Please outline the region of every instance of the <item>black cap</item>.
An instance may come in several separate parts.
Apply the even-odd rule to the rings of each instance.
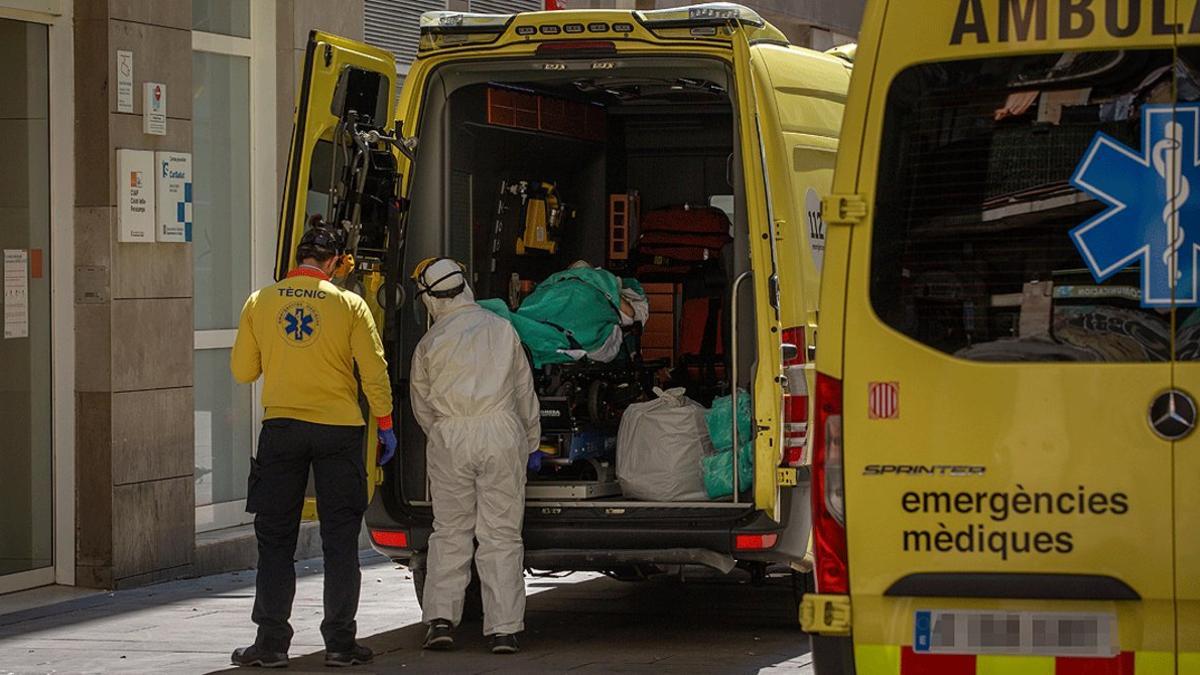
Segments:
[[[334,255],[341,255],[345,253],[346,241],[346,232],[342,227],[328,224],[320,216],[315,216],[309,220],[309,227],[303,235],[296,250],[298,261],[306,258],[327,259]]]

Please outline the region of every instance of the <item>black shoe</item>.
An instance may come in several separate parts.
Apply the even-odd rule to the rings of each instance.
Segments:
[[[360,644],[355,644],[352,650],[344,652],[334,652],[326,651],[325,662],[325,666],[330,667],[346,667],[371,663],[374,655],[372,650]]]
[[[239,648],[234,651],[231,658],[231,664],[237,666],[254,666],[268,668],[284,668],[288,666],[288,654],[270,651],[262,648],[255,644],[248,647]]]
[[[425,640],[423,645],[423,649],[436,650],[442,651],[451,649],[454,644],[453,631],[453,625],[450,621],[443,619],[436,619],[430,623]]]
[[[515,654],[520,650],[515,635],[509,634],[496,634],[491,636],[490,647],[492,654]]]

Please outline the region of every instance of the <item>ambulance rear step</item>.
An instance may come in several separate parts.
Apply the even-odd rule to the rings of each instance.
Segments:
[[[530,500],[570,500],[591,499],[614,496],[622,493],[619,483],[615,481],[546,481],[526,484],[526,497]]]

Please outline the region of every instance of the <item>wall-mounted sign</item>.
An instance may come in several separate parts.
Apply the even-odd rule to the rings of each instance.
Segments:
[[[143,150],[118,149],[116,179],[118,183],[118,241],[124,243],[155,242],[155,156],[153,151]]]
[[[192,185],[191,154],[166,151],[155,152],[156,209],[157,219],[156,240],[160,242],[190,242],[192,237]]]
[[[103,266],[76,266],[75,271],[75,302],[79,304],[101,304],[110,300],[110,292],[108,268]]]
[[[29,312],[28,307],[28,252],[23,249],[3,249],[4,339],[28,337]]]
[[[161,83],[147,82],[144,85],[143,116],[143,133],[154,135],[166,135],[167,118],[166,120],[167,100],[166,85]]]
[[[133,51],[119,50],[116,53],[117,110],[120,113],[134,113],[133,61]]]

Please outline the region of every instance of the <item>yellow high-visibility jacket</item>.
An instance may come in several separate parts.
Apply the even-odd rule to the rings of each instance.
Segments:
[[[328,425],[357,426],[365,423],[358,403],[358,388],[354,371],[355,363],[373,416],[378,417],[380,428],[390,428],[393,399],[382,344],[366,302],[356,294],[336,287],[319,270],[302,267],[293,271],[286,279],[251,294],[242,311],[231,359],[231,372],[238,382],[249,383],[264,375],[262,399],[265,410],[264,419],[287,418]]]

